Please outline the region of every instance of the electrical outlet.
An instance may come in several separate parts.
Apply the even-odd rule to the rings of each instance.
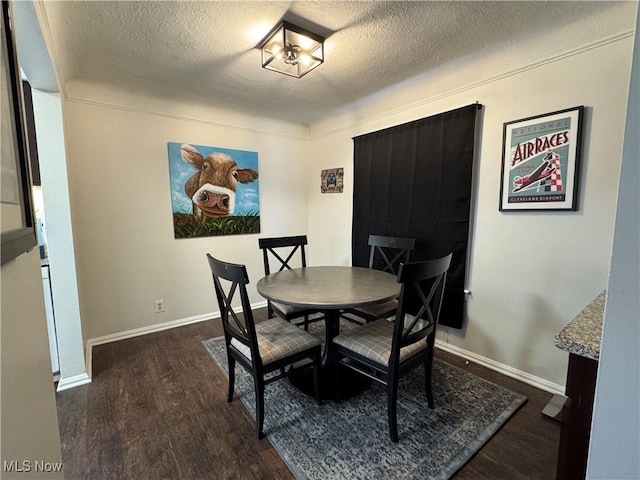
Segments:
[[[155,312],[158,313],[164,312],[164,301],[163,299],[159,299],[155,301]]]

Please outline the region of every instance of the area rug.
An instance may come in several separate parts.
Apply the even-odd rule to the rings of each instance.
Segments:
[[[424,373],[421,366],[400,380],[398,400],[398,429],[400,440],[395,444],[390,440],[387,421],[386,387],[375,382],[360,395],[340,402],[326,401],[319,407],[311,397],[300,392],[285,379],[267,385],[265,392],[265,412],[264,433],[298,480],[358,479],[403,479],[449,479],[474,455],[527,399],[523,396],[480,378],[436,358],[433,372],[434,410],[428,409],[424,387]],[[235,392],[255,419],[254,385],[251,376],[241,367],[237,367]],[[220,337],[202,342],[219,368],[228,377],[224,339]]]

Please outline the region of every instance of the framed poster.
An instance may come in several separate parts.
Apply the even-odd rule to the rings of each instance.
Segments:
[[[25,120],[22,87],[13,31],[11,3],[3,0],[2,5],[3,25],[0,33],[2,46],[1,95],[1,167],[0,171],[1,183],[0,193],[1,225],[1,264],[3,265],[33,248],[37,244],[31,194],[31,184],[28,151],[25,129]]]
[[[567,109],[504,123],[501,181],[500,211],[536,210],[540,211],[567,210],[577,210],[579,166],[582,136],[583,106]]]
[[[194,145],[172,142],[168,142],[168,152],[172,208],[175,238],[185,238],[260,233],[260,226],[258,156],[257,152],[230,149],[221,147]]]
[[[334,169],[321,170],[321,193],[343,193],[343,186],[344,168],[334,168]]]

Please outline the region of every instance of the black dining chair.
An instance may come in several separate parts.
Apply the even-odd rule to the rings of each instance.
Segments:
[[[397,275],[399,266],[401,262],[407,263],[415,246],[415,238],[410,238],[374,235],[370,235],[368,241],[370,247],[369,264],[369,268],[373,268]],[[394,315],[398,304],[396,298],[383,303],[350,309],[346,309],[342,312],[345,319],[349,320],[353,320],[355,315],[357,321],[369,322],[382,318],[388,318]]]
[[[293,363],[296,371],[307,368],[313,368],[313,378],[316,401],[320,406],[321,402],[319,391],[319,372],[321,361],[321,342],[317,337],[278,317],[272,318],[255,324],[247,292],[246,284],[250,283],[245,265],[224,262],[207,254],[223,325],[229,373],[228,402],[232,402],[234,390],[236,361],[253,376],[255,388],[256,414],[256,432],[258,440],[263,437],[264,410],[264,391],[266,385],[285,377],[294,371]],[[243,315],[239,315],[233,310],[232,303],[236,294],[240,297]],[[276,371],[280,373],[265,376]],[[228,287],[223,287],[223,280]]]
[[[399,270],[397,281],[402,284],[395,321],[391,322],[386,319],[379,319],[339,334],[333,340],[334,351],[332,360],[335,372],[340,364],[360,374],[386,385],[389,433],[393,442],[398,442],[397,413],[398,381],[403,376],[420,365],[424,365],[426,398],[429,408],[434,409],[431,375],[432,371],[435,336],[439,319],[447,272],[452,258],[452,253],[439,259],[401,264]],[[419,307],[417,313],[411,316],[408,312],[409,303],[417,300]],[[340,380],[336,378],[336,389]]]
[[[307,244],[307,239],[306,235],[295,236],[262,238],[259,239],[259,247],[263,253],[264,271],[266,276],[272,273],[271,264],[272,260],[276,265],[277,271],[294,268],[290,264],[301,267],[306,267],[306,259],[305,248]],[[301,318],[305,330],[308,330],[309,323],[324,319],[319,315],[311,316],[319,312],[314,310],[296,307],[275,302],[268,301],[267,305],[269,318],[272,318],[276,315],[288,321],[293,321]],[[297,252],[299,252],[299,257],[294,257]]]

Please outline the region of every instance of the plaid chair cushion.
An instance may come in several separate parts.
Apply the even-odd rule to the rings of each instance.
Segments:
[[[356,308],[355,310],[369,316],[377,318],[386,318],[390,316],[394,315],[397,308],[398,301],[394,299],[387,302],[365,306]]]
[[[363,325],[340,334],[334,338],[333,342],[376,362],[388,367],[391,352],[394,323],[385,319],[381,319]],[[400,362],[404,360],[427,347],[426,340],[422,340],[402,348],[400,351]]]
[[[289,315],[294,314],[299,312],[302,313],[306,311],[307,309],[301,307],[297,307],[289,305],[282,304],[274,302],[271,303],[272,308],[278,312],[280,312],[284,315]]]
[[[263,364],[266,365],[270,363],[321,344],[321,342],[318,338],[294,325],[280,318],[276,317],[257,324],[256,325],[256,331],[259,350]],[[232,338],[231,344],[246,357],[251,359],[250,348]]]

